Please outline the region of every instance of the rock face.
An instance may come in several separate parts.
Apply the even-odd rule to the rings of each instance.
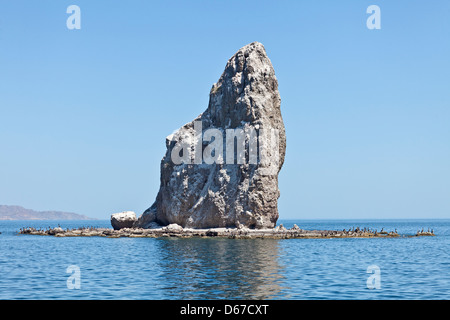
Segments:
[[[125,211],[127,212],[116,213],[111,215],[111,224],[114,229],[115,230],[119,230],[123,228],[132,228],[137,221],[137,218],[135,212],[129,211]]]
[[[192,122],[188,123],[166,138],[167,151],[161,162],[160,188],[154,204],[142,214],[135,226],[145,228],[155,222],[161,225],[177,224],[185,228],[245,227],[250,228],[273,228],[278,218],[277,202],[280,195],[278,187],[278,174],[284,162],[286,143],[285,130],[280,109],[280,99],[277,80],[271,63],[262,44],[255,42],[242,48],[230,58],[221,77],[211,88],[208,108]]]

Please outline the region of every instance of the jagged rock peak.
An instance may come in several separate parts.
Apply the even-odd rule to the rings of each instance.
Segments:
[[[260,118],[265,112],[269,112],[272,110],[260,110],[263,108],[270,109],[279,107],[280,100],[278,94],[278,84],[272,64],[266,53],[264,46],[258,42],[254,42],[241,48],[231,57],[227,63],[224,71],[217,83],[214,84],[210,93],[210,100],[208,108],[205,115],[209,115],[213,126],[228,128],[235,128],[241,126],[241,122],[262,122]],[[275,105],[269,100],[274,100]]]

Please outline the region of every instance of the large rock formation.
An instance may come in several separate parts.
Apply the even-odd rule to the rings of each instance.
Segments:
[[[154,204],[142,214],[135,226],[147,228],[154,222],[164,225],[175,223],[183,227],[196,228],[230,227],[273,228],[278,218],[277,201],[280,195],[278,187],[278,174],[284,162],[286,144],[285,131],[280,109],[280,98],[278,90],[278,84],[273,67],[261,43],[255,42],[242,48],[230,58],[218,82],[211,88],[209,105],[205,112],[166,138],[167,151],[161,162],[161,175],[160,188]]]

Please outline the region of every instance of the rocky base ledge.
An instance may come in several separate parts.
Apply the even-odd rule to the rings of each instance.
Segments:
[[[19,234],[38,235],[49,235],[57,237],[89,237],[96,236],[113,238],[126,237],[148,237],[152,238],[165,237],[178,237],[182,238],[197,237],[218,237],[236,239],[251,239],[258,238],[279,239],[302,238],[306,239],[315,238],[391,238],[403,236],[394,231],[388,232],[383,230],[379,232],[375,230],[358,228],[349,230],[336,231],[328,230],[304,230],[295,225],[290,229],[286,229],[282,224],[272,229],[225,228],[199,229],[195,229],[183,228],[175,223],[170,225],[151,229],[133,228],[124,228],[117,230],[106,228],[97,228],[89,227],[73,229],[63,229],[60,227],[44,229],[26,228],[20,229]],[[424,233],[420,232],[413,236],[434,236],[434,233],[428,232]]]

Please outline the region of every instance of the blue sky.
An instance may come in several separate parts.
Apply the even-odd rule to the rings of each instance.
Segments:
[[[19,205],[34,209],[71,211],[106,220],[112,213],[130,209],[140,214],[153,203],[159,187],[159,163],[165,151],[165,137],[207,109],[210,87],[220,76],[228,59],[241,47],[255,40],[263,43],[275,69],[278,80],[287,135],[286,161],[279,178],[280,192],[279,207],[281,219],[402,218],[450,218],[450,1],[444,1],[197,1],[129,1],[115,2],[74,0],[16,1],[0,2],[0,204]],[[81,8],[81,30],[67,30],[67,7],[73,3]],[[366,8],[373,3],[381,8],[381,30],[368,30]]]

